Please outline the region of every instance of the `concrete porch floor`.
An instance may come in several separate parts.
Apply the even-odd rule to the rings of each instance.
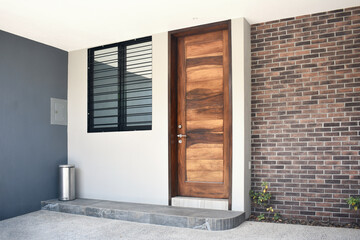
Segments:
[[[245,219],[245,213],[236,211],[206,209],[166,206],[161,205],[145,204],[90,199],[78,199],[71,201],[60,201],[56,199],[43,201],[42,200],[41,205],[43,210],[47,210],[103,218],[122,220],[134,222],[145,223],[177,227],[198,229],[215,231],[231,229],[240,225]]]
[[[163,226],[109,219],[99,218],[56,212],[42,210],[6,220],[0,221],[0,240],[51,240],[55,239],[68,240],[85,240],[139,239],[159,240],[166,239],[183,239],[210,240],[243,239],[247,240],[268,239],[316,240],[320,239],[333,240],[337,239],[346,240],[352,240],[359,239],[360,234],[360,230],[352,229],[307,226],[266,223],[250,222],[246,221],[238,227],[230,230],[222,231],[205,231],[183,228]]]

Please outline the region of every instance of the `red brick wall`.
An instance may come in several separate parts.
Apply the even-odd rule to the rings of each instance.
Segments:
[[[252,189],[259,189],[262,181],[269,181],[269,188],[273,196],[273,205],[283,216],[309,220],[325,220],[347,222],[360,222],[360,214],[350,210],[344,199],[352,195],[360,195],[360,21],[360,7],[313,14],[252,25],[251,35],[252,45]],[[258,213],[259,210],[253,208],[253,212]]]

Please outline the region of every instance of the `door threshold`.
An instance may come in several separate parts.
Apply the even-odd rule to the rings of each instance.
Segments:
[[[171,197],[171,205],[174,206],[178,207],[197,208],[209,209],[218,210],[228,210],[229,203],[229,199],[223,199],[205,198],[191,197],[181,196]]]

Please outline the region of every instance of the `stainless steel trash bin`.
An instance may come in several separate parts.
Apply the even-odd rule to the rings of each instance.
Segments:
[[[74,200],[75,198],[75,166],[73,165],[59,165],[59,200],[63,201]]]

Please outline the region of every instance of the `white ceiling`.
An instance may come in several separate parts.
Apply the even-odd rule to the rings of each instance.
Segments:
[[[72,51],[145,36],[166,31],[239,17],[245,17],[251,24],[284,18],[349,7],[360,6],[360,0],[223,0],[181,0],[177,1],[171,0],[114,0],[0,0],[0,29],[24,37],[68,51]]]

